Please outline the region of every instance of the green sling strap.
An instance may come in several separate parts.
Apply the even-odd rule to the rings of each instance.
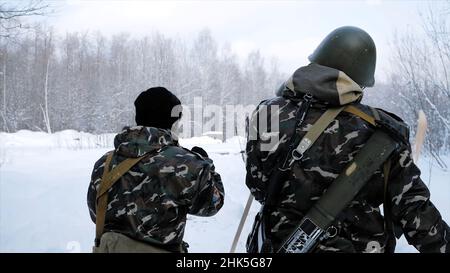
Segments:
[[[104,229],[108,197],[107,193],[112,186],[126,173],[136,164],[147,155],[136,158],[130,158],[126,159],[119,164],[110,171],[109,168],[114,152],[110,152],[107,157],[104,166],[104,170],[97,194],[96,198],[97,202],[96,209],[96,230],[95,245],[99,246],[101,236],[102,236]]]
[[[384,184],[384,197],[386,200],[387,194],[388,176],[390,172],[390,162],[389,157],[397,145],[388,135],[381,130],[377,129],[366,144],[356,156],[354,160],[334,182],[325,193],[306,215],[304,219],[297,229],[289,236],[278,251],[281,252],[308,252],[312,246],[298,237],[301,232],[301,226],[308,226],[309,232],[313,231],[311,226],[316,226],[315,231],[326,230],[337,216],[356,195],[365,183],[379,166],[383,164]],[[292,153],[293,160],[297,160],[302,158],[305,151],[310,148],[320,135],[336,117],[340,112],[344,111],[355,115],[374,126],[377,126],[376,120],[380,118],[375,109],[372,109],[374,117],[367,114],[353,106],[343,106],[338,108],[333,108],[326,111],[312,127],[304,137],[296,149]],[[385,223],[385,229],[389,232],[392,228],[388,220]],[[312,232],[308,235],[314,236]]]
[[[394,225],[390,213],[389,214],[390,209],[388,197],[387,193],[388,189],[389,176],[391,169],[391,160],[387,159],[383,165],[383,178],[384,182],[383,199],[383,206],[384,222],[385,230],[389,237],[388,240],[389,240],[386,247],[386,251],[394,252],[395,243],[395,239],[391,236],[396,236],[394,230]],[[375,109],[371,108],[373,115],[373,117],[365,113],[357,108],[353,106],[347,106],[343,111],[353,114],[359,117],[369,123],[373,126],[376,126],[376,120],[380,118],[378,113]]]
[[[375,109],[371,108],[374,115],[374,117],[371,116],[365,113],[354,106],[348,105],[350,106],[345,107],[343,111],[347,112],[359,117],[374,126],[376,126],[376,119],[379,119],[379,115],[377,111]],[[389,180],[389,174],[391,171],[391,160],[389,159],[384,163],[383,168],[384,192],[383,196],[384,200],[384,204],[386,204],[387,200],[387,188]]]
[[[344,108],[344,106],[341,107],[328,109],[316,122],[308,131],[305,135],[301,140],[298,146],[293,150],[292,155],[292,160],[298,160],[302,158],[304,153],[310,148],[328,126],[339,114]]]
[[[330,124],[342,111],[350,113],[359,117],[373,126],[377,126],[376,121],[379,117],[378,113],[375,109],[371,109],[374,116],[369,115],[354,106],[348,105],[350,106],[340,106],[342,107],[328,109],[316,122],[309,130],[302,139],[296,149],[292,150],[292,160],[290,164],[291,165],[293,161],[301,159],[303,155],[314,143]],[[387,214],[387,190],[391,163],[388,157],[394,148],[395,145],[391,142],[389,138],[385,138],[385,134],[380,132],[376,132],[376,137],[383,139],[378,144],[385,153],[379,154],[379,158],[383,162],[384,198],[383,207],[384,205],[385,214]],[[322,227],[326,227],[340,210],[324,211],[322,205],[328,208],[329,199],[325,198],[324,200],[314,207],[313,211],[309,211],[315,216],[314,218],[321,220]],[[392,232],[392,224],[386,215],[385,220],[385,230],[390,233]],[[352,168],[356,168],[356,165],[352,165],[346,169],[346,175],[350,176],[353,171]],[[345,199],[346,195],[341,193],[340,197]],[[336,191],[335,187],[331,187],[331,191],[337,192]],[[374,159],[369,163],[375,163]],[[353,190],[357,192],[357,186]]]
[[[344,108],[344,112],[347,112],[353,114],[357,116],[374,126],[376,126],[376,119],[373,117],[367,114],[354,106],[349,105]],[[373,109],[372,113],[377,113],[375,117],[379,116],[378,115],[378,113]]]
[[[296,160],[300,159],[305,152],[311,147],[321,134],[328,126],[342,111],[350,113],[357,116],[367,122],[373,126],[376,126],[376,119],[380,119],[378,113],[375,109],[371,108],[374,115],[373,117],[367,114],[356,107],[351,105],[336,108],[332,108],[327,110],[310,129],[300,142],[297,148],[293,152],[292,157]],[[383,166],[384,186],[384,204],[386,204],[387,192],[388,179],[390,171],[391,162],[387,159]],[[388,228],[389,230],[389,223]]]
[[[377,129],[357,154],[354,159],[334,181],[318,201],[311,207],[295,230],[289,235],[277,252],[302,253],[310,252],[322,239],[327,237],[328,228],[331,227],[333,222],[355,197],[377,169],[389,158],[392,152],[396,149],[398,144],[388,135],[383,130]],[[333,229],[336,235],[336,228]]]
[[[298,160],[302,158],[303,154],[310,148],[319,137],[322,133],[329,125],[342,111],[350,113],[355,115],[359,117],[374,126],[376,125],[375,118],[365,113],[354,106],[348,105],[350,106],[343,106],[335,108],[331,108],[326,111],[316,122],[309,130],[306,134],[302,139],[296,149],[294,149],[292,153],[292,157],[294,160]]]
[[[376,126],[376,119],[379,119],[379,115],[377,111],[375,109],[371,108],[374,115],[374,117],[371,116],[365,113],[357,108],[353,106],[346,106],[343,111],[346,112],[353,114],[359,117],[374,126]],[[384,187],[384,204],[386,204],[387,198],[387,190],[389,178],[390,169],[391,165],[391,161],[389,159],[384,163],[383,167]]]
[[[389,176],[391,169],[391,159],[387,159],[383,165],[383,178],[384,182],[383,199],[383,208],[385,223],[385,229],[388,234],[393,234],[393,223],[391,218],[389,214],[389,202],[387,194],[389,178]],[[343,111],[355,115],[364,120],[373,126],[376,126],[376,120],[379,119],[379,114],[375,109],[371,108],[373,115],[373,117],[365,113],[359,109],[354,106],[349,106],[345,107]]]
[[[370,124],[374,126],[376,126],[376,119],[379,119],[379,115],[377,111],[375,109],[371,108],[374,115],[374,117],[371,116],[365,113],[357,108],[353,106],[348,106],[343,109],[344,112],[347,112],[356,115]],[[387,190],[389,178],[390,169],[391,165],[391,161],[389,159],[384,163],[383,167],[384,187],[384,204],[386,204],[387,198]]]
[[[346,106],[343,111],[346,112],[353,114],[359,117],[374,126],[376,126],[376,119],[379,119],[379,115],[377,111],[375,109],[371,108],[374,115],[374,117],[371,116],[365,113],[357,108],[353,106]],[[384,187],[384,201],[386,201],[387,195],[387,188],[389,177],[391,162],[389,159],[384,163],[383,167]]]

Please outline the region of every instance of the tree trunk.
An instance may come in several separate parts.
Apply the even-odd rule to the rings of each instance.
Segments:
[[[3,72],[3,111],[6,116],[6,52],[3,53],[4,58],[3,69],[2,74]]]
[[[50,125],[48,110],[48,85],[49,71],[50,59],[50,55],[48,52],[47,57],[46,70],[45,75],[44,94],[45,105],[44,106],[44,119],[47,130],[48,134],[52,133]],[[51,38],[50,36],[50,40],[51,42]]]

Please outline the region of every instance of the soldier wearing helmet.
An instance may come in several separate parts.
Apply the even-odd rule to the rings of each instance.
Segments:
[[[332,31],[321,43],[309,58],[310,64],[300,68],[277,90],[277,97],[262,101],[253,114],[249,130],[255,130],[257,138],[248,140],[246,150],[248,156],[246,165],[247,171],[246,184],[256,199],[264,205],[257,217],[247,243],[248,252],[270,252],[276,250],[298,225],[308,211],[354,158],[380,124],[389,129],[389,133],[398,143],[397,148],[379,170],[373,173],[369,180],[347,208],[334,220],[335,233],[317,245],[312,252],[394,252],[396,239],[403,234],[409,243],[421,252],[450,252],[450,228],[443,220],[439,212],[430,200],[429,190],[420,178],[420,171],[412,160],[408,126],[396,115],[361,103],[364,88],[375,85],[376,50],[375,43],[368,33],[357,27],[345,26]],[[313,145],[290,165],[287,176],[277,181],[273,181],[273,177],[292,148],[293,139],[302,139],[327,109],[343,106],[354,111],[341,111],[319,136]],[[279,133],[277,142],[270,144],[264,136],[266,132],[257,123],[264,113],[272,113],[263,108],[278,106]],[[278,184],[278,191],[269,193],[273,182]],[[262,149],[263,145],[270,145],[268,149]],[[269,115],[266,120],[275,120]],[[373,125],[366,120],[375,120]],[[383,214],[380,209],[381,205],[385,209]],[[268,208],[269,198],[272,205]]]

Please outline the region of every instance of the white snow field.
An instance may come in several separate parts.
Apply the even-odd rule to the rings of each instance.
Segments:
[[[97,136],[68,130],[52,134],[26,131],[21,131],[12,134],[0,133],[0,252],[90,252],[96,228],[89,217],[86,201],[87,188],[94,162],[113,146],[113,134]],[[245,176],[244,164],[240,154],[240,142],[244,145],[242,138],[232,138],[224,143],[209,137],[198,137],[179,141],[185,147],[190,148],[195,145],[202,146],[214,161],[217,170],[222,176],[226,194],[225,204],[221,211],[213,217],[197,217],[189,216],[184,240],[190,244],[189,252],[228,252],[249,194],[244,182]],[[431,165],[427,158],[421,158],[418,163],[422,170],[422,178],[426,183],[430,183],[431,197],[446,221],[450,224],[450,172]],[[236,251],[245,253],[245,242],[255,215],[259,208],[258,204],[254,201]],[[409,246],[403,238],[397,244],[396,252],[417,252],[413,247]],[[450,155],[443,158],[450,167]],[[430,165],[432,167],[430,181]]]

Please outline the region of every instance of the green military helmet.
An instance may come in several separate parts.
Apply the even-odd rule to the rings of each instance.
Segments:
[[[351,26],[346,26],[335,29],[327,36],[316,49],[313,54],[308,57],[310,61],[317,64],[334,68],[344,72],[362,87],[369,87],[373,86],[375,82],[374,77],[376,62],[376,49],[374,41],[367,32],[359,28]]]

